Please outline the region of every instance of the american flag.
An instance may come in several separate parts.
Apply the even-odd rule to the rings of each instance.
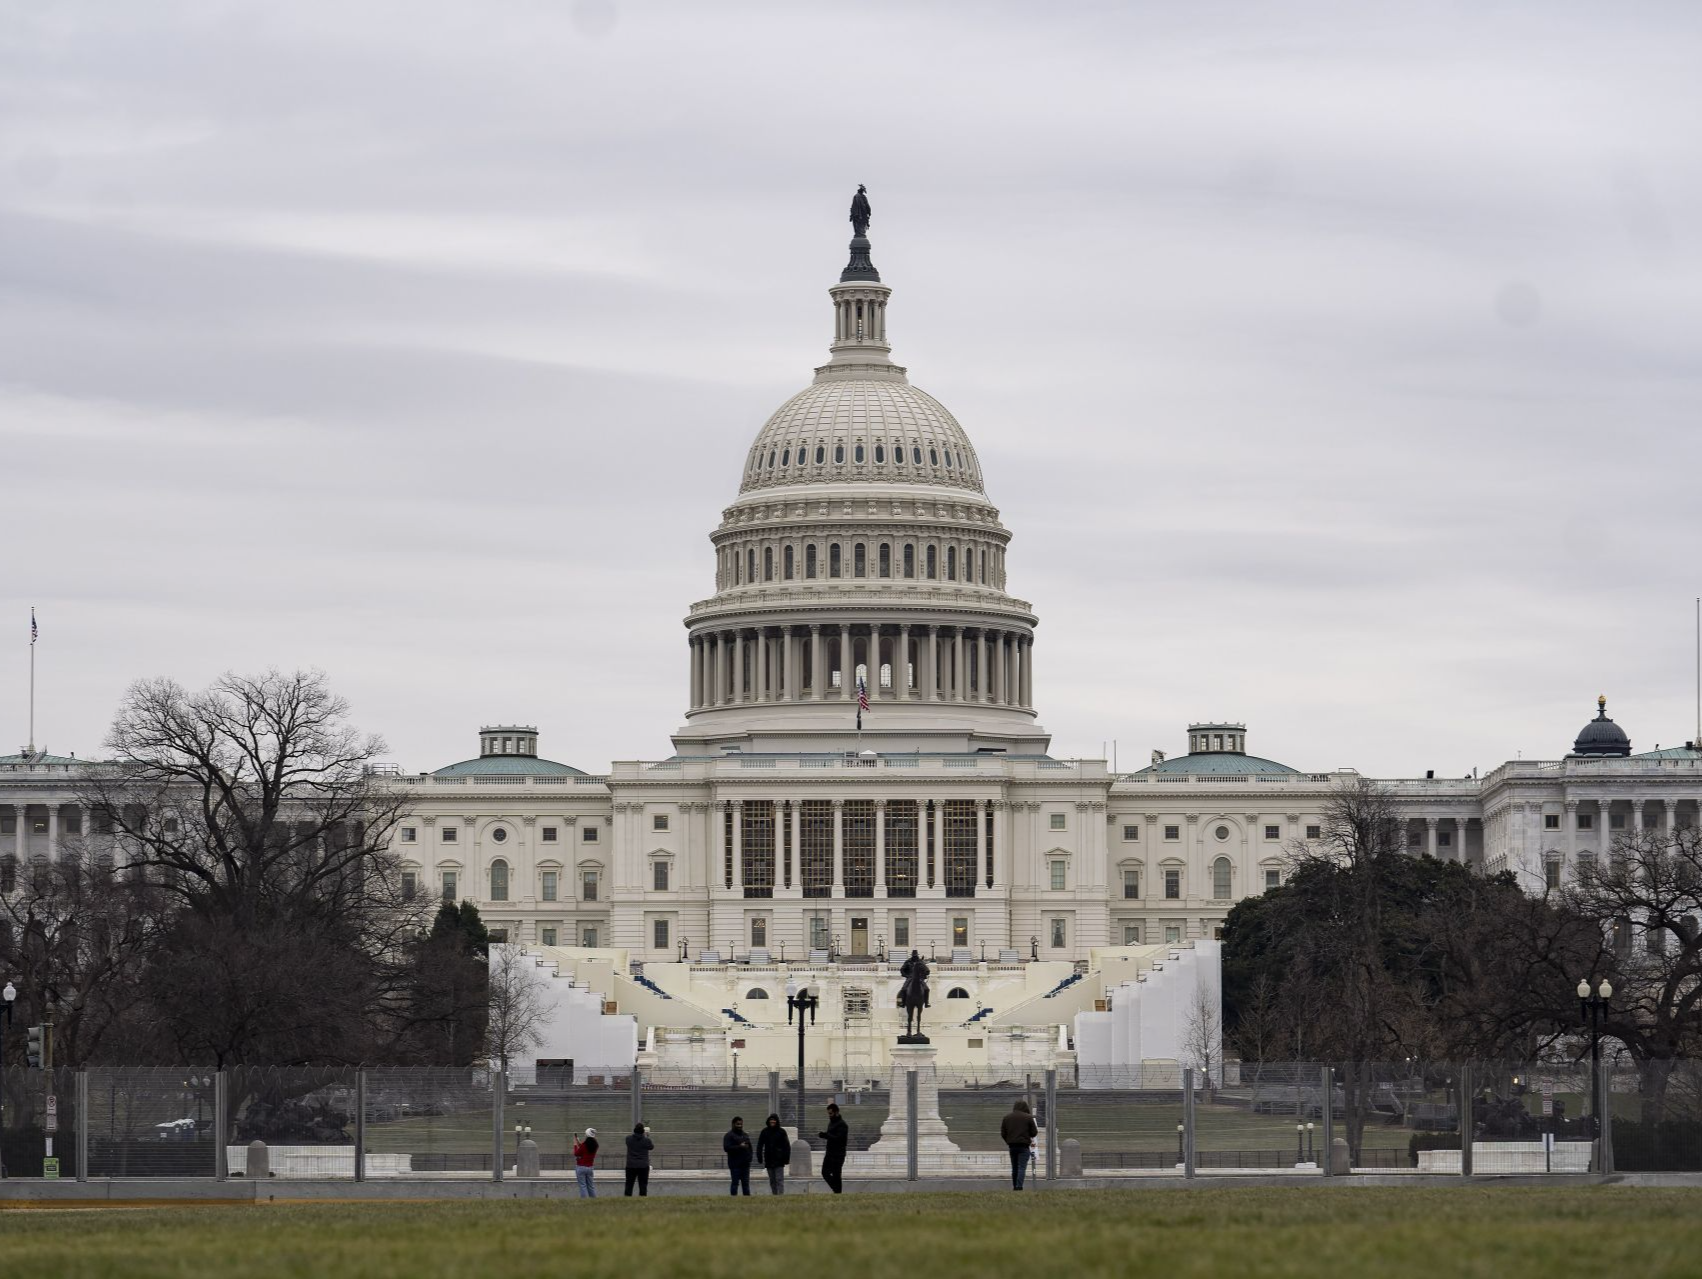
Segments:
[[[869,710],[869,702],[865,680],[860,674],[858,680],[858,709],[860,714]]]
[[[30,626],[30,641],[32,646],[36,643],[39,631],[34,610],[32,605],[31,611]]]

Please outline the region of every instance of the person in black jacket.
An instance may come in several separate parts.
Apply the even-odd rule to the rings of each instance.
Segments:
[[[777,1114],[770,1114],[758,1137],[755,1154],[757,1161],[763,1165],[768,1174],[772,1195],[784,1194],[784,1181],[786,1169],[791,1157],[790,1142]]]
[[[847,1123],[841,1118],[838,1104],[830,1103],[827,1108],[828,1116],[828,1128],[817,1135],[826,1142],[822,1171],[823,1179],[835,1195],[842,1192],[842,1172],[849,1140],[849,1129]]]
[[[747,1198],[750,1194],[750,1170],[753,1154],[752,1142],[743,1127],[742,1117],[734,1117],[730,1131],[723,1138],[723,1148],[727,1157],[730,1179],[730,1194],[735,1196],[742,1192]]]
[[[646,1197],[650,1167],[650,1152],[655,1148],[645,1124],[638,1123],[625,1139],[626,1149],[625,1174],[625,1197],[631,1197],[636,1182],[640,1197]]]

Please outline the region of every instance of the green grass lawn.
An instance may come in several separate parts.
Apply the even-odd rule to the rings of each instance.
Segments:
[[[420,1204],[306,1205],[126,1210],[23,1210],[0,1213],[7,1273],[68,1279],[312,1276],[319,1279],[575,1276],[721,1276],[901,1273],[934,1276],[1165,1276],[1481,1276],[1490,1279],[1605,1273],[1654,1277],[1696,1274],[1702,1245],[1702,1190],[1476,1188],[1408,1190],[1345,1187],[949,1194],[674,1199]]]

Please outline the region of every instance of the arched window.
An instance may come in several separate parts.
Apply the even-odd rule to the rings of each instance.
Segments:
[[[771,449],[767,462],[768,469],[773,469],[776,463],[777,457],[776,451]]]
[[[794,576],[794,549],[791,545],[787,545],[782,552],[783,580],[792,580]]]
[[[956,580],[957,572],[957,548],[948,546],[946,554],[946,580]]]
[[[748,551],[747,571],[746,578],[747,582],[754,583],[757,579],[757,563],[756,550],[753,548]]]
[[[878,464],[884,463],[885,459],[884,445],[877,443],[874,447],[874,461]]]
[[[853,576],[857,578],[864,578],[867,574],[867,561],[866,546],[863,542],[854,545],[853,558]]]
[[[858,463],[864,462],[865,458],[865,450],[863,444],[859,443],[855,446],[854,453],[854,461]]]
[[[944,459],[946,467],[951,468],[953,464],[952,454],[948,448],[944,452]]]
[[[1231,895],[1232,890],[1231,879],[1231,861],[1226,857],[1220,857],[1213,863],[1213,899],[1218,900],[1227,900]]]
[[[804,575],[806,579],[814,579],[817,575],[817,548],[813,543],[805,546],[804,563]]]
[[[733,581],[735,585],[742,583],[742,569],[743,557],[738,554],[736,550],[732,552],[733,568]]]
[[[836,444],[834,452],[834,463],[843,463],[845,459],[845,452],[843,444]]]
[[[914,464],[921,465],[922,461],[922,452],[919,446],[912,446],[912,456]]]
[[[964,987],[954,987],[947,994],[947,999],[962,999],[966,1000],[970,998],[969,993]]]
[[[791,455],[791,450],[789,448],[782,452],[781,466],[785,467],[790,465]]]
[[[821,445],[817,445],[815,452],[815,463],[820,466],[825,460],[825,448]]]
[[[937,449],[930,447],[929,454],[930,465],[939,466],[939,458]]]
[[[915,579],[916,573],[915,544],[906,544],[903,549],[903,576],[907,579]]]
[[[765,547],[763,551],[763,577],[765,581],[773,581],[774,569],[773,547]]]
[[[768,992],[764,988],[756,987],[747,991],[744,997],[747,1000],[765,1000],[769,998]]]
[[[984,585],[988,584],[988,553],[984,548],[980,553],[979,557],[980,583]]]
[[[938,565],[937,548],[931,545],[926,548],[926,577],[931,580],[937,579],[937,571]]]
[[[833,578],[840,578],[842,574],[842,557],[840,544],[834,543],[829,547],[829,570],[828,577]]]
[[[878,557],[878,573],[881,578],[891,578],[891,548],[890,544],[883,543],[879,546]]]
[[[495,859],[490,866],[490,901],[495,902],[504,902],[508,901],[509,875],[509,867],[504,859]]]

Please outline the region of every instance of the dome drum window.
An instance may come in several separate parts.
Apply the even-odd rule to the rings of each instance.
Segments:
[[[855,446],[854,453],[854,461],[858,463],[863,463],[865,459],[865,451],[863,445],[860,443]]]
[[[834,462],[841,465],[845,460],[845,452],[843,444],[837,444],[834,450]]]

